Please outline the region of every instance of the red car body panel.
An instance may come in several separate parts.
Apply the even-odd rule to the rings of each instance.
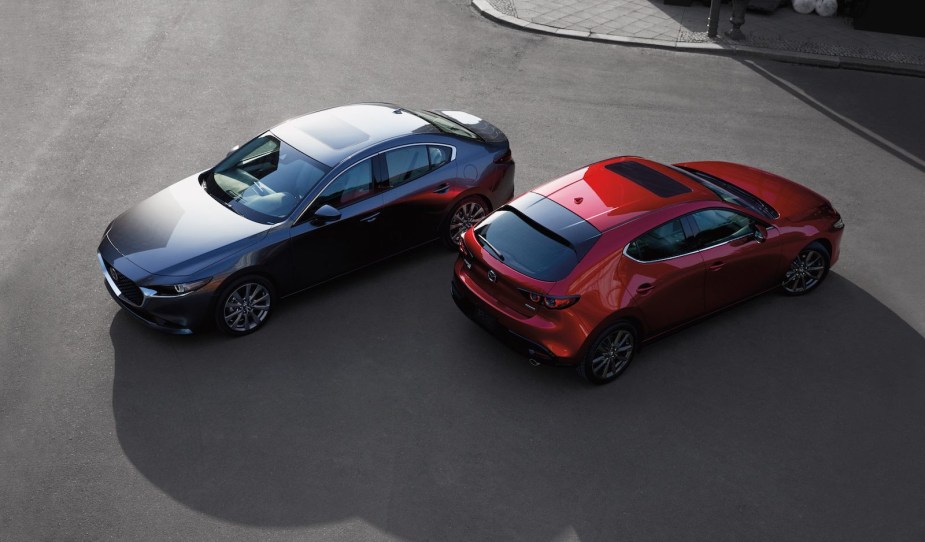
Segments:
[[[706,199],[719,200],[712,192],[686,178],[683,174],[664,165],[637,157],[622,157],[596,163],[559,179],[534,191],[549,198],[572,211],[602,231],[633,219],[657,208],[662,204],[661,198],[653,197],[652,192],[641,186],[627,181],[619,182],[621,175],[606,169],[606,166],[627,161],[640,163],[669,177],[690,189],[689,193],[673,197],[673,204]]]
[[[566,277],[554,282],[540,281],[514,270],[481,246],[472,228],[463,237],[463,251],[454,268],[454,296],[458,302],[469,300],[477,310],[530,345],[529,355],[542,363],[578,364],[596,334],[617,320],[628,319],[638,327],[644,341],[652,339],[702,317],[777,287],[795,256],[813,240],[829,248],[831,265],[837,261],[842,230],[834,224],[841,219],[824,197],[787,179],[747,166],[720,162],[693,162],[678,165],[716,176],[760,197],[781,214],[774,219],[742,206],[727,202],[678,170],[636,157],[620,157],[587,166],[531,191],[553,200],[597,228],[602,234]],[[766,240],[759,243],[750,235],[663,260],[640,262],[624,253],[628,244],[642,235],[670,221],[707,209],[734,210],[766,228]],[[663,198],[607,169],[607,165],[629,160],[639,162],[690,188],[690,192]],[[552,296],[580,296],[578,303],[558,311],[530,301],[519,289]],[[488,279],[489,269],[496,277],[495,283]]]
[[[691,162],[676,164],[681,167],[686,167],[709,174],[734,184],[767,202],[783,216],[795,220],[805,220],[805,213],[813,211],[821,205],[828,203],[827,199],[808,188],[775,174],[748,166],[733,163],[708,161],[710,162]]]

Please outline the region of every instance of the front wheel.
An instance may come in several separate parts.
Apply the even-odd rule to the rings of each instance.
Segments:
[[[443,239],[449,248],[454,248],[458,245],[460,237],[471,227],[479,223],[487,216],[489,209],[484,200],[476,196],[471,196],[463,199],[454,206],[446,223],[443,236]]]
[[[633,325],[625,321],[621,321],[604,330],[592,344],[579,367],[580,374],[591,383],[598,384],[605,384],[614,380],[624,372],[632,360],[637,348],[638,333]]]
[[[814,242],[803,249],[792,262],[781,283],[781,288],[785,294],[794,296],[806,294],[818,287],[826,277],[829,269],[829,263],[830,257],[828,251],[820,244]]]
[[[265,324],[270,315],[275,302],[274,288],[270,282],[258,276],[248,276],[237,280],[224,290],[216,305],[215,315],[217,327],[224,332],[233,336],[241,336],[255,332]]]

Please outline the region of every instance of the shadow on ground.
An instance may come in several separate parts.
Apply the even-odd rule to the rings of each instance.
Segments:
[[[922,127],[925,123],[925,78],[873,73],[860,73],[852,70],[822,68],[764,60],[742,62],[757,73],[850,131],[912,166],[925,174],[925,140],[922,136]]]
[[[836,273],[813,296],[795,299],[769,294],[649,346],[620,380],[606,387],[588,387],[569,369],[535,369],[462,316],[449,297],[449,270],[454,256],[434,246],[287,301],[262,332],[235,341],[215,334],[176,338],[149,331],[119,312],[109,330],[115,350],[113,405],[119,442],[133,465],[163,492],[194,510],[237,524],[284,527],[323,524],[359,517],[395,535],[412,540],[554,539],[574,530],[582,541],[626,539],[912,539],[922,532],[921,498],[925,473],[925,394],[925,340],[883,305]]]

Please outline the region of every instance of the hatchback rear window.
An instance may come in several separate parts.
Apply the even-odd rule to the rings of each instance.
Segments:
[[[493,214],[474,231],[479,243],[507,266],[530,277],[545,281],[557,281],[568,275],[578,262],[579,258],[575,251],[564,239],[543,230],[512,211],[502,209]]]

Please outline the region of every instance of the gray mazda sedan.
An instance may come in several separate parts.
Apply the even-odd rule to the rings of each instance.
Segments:
[[[507,137],[493,125],[466,112],[410,110],[390,104],[357,104],[319,111],[284,122],[230,152],[227,157],[212,168],[179,181],[124,212],[107,227],[97,253],[109,293],[120,306],[147,325],[163,331],[185,334],[212,324],[234,336],[254,332],[266,323],[279,299],[439,238],[453,247],[465,230],[513,197],[515,167]]]

